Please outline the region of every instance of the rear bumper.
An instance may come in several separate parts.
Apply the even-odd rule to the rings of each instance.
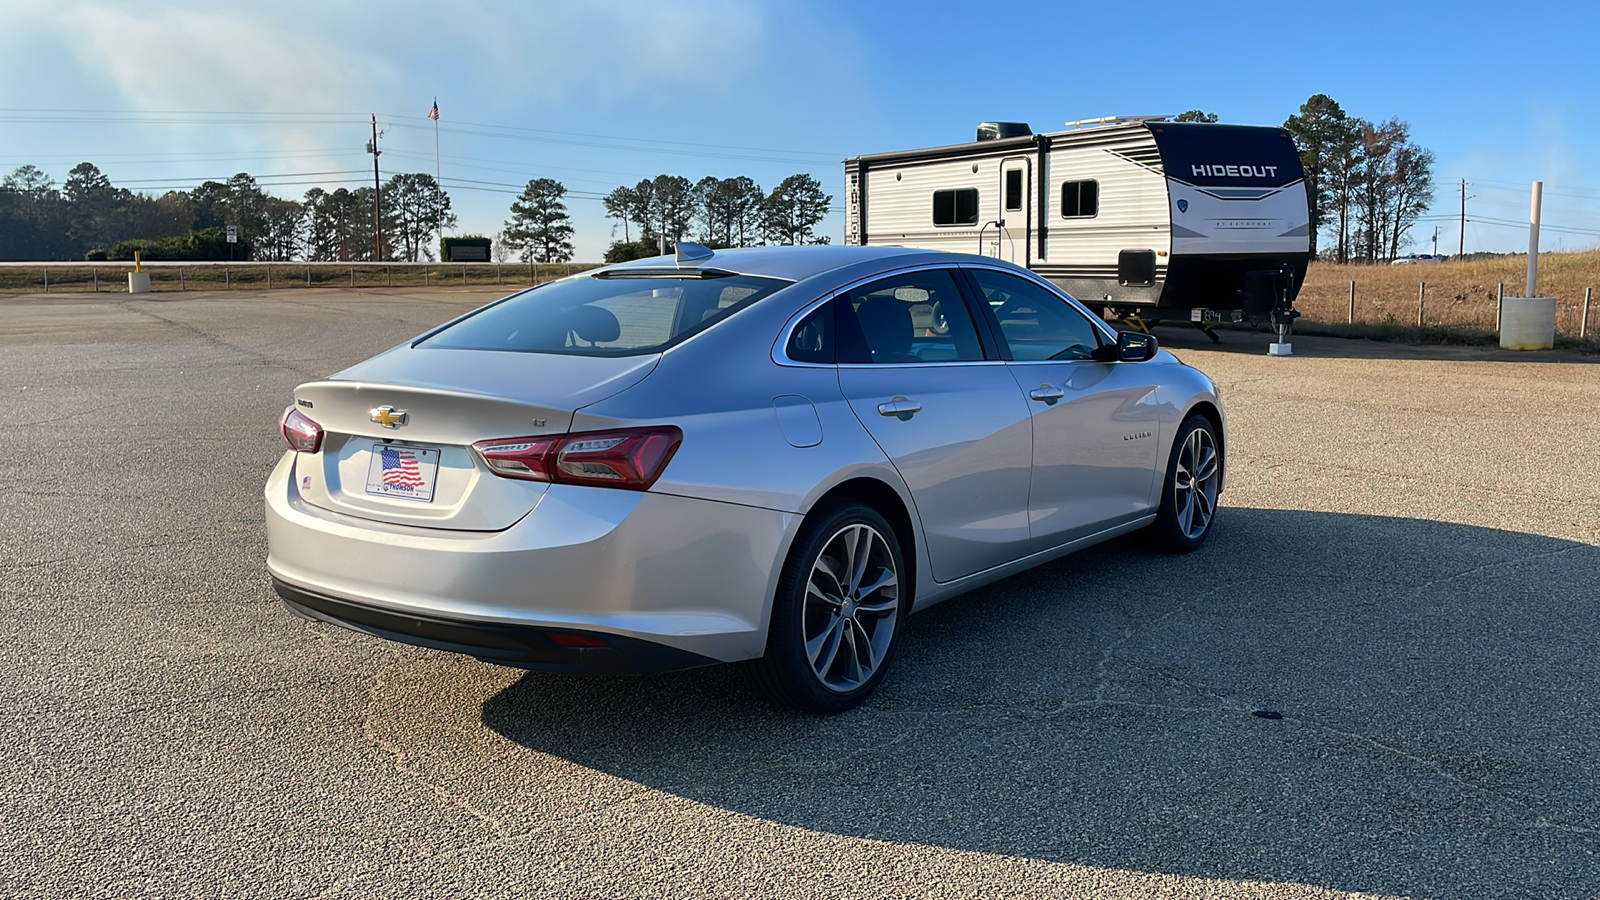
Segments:
[[[281,459],[266,485],[267,568],[285,599],[299,612],[371,634],[521,666],[577,671],[649,671],[753,658],[764,653],[768,618],[780,562],[801,520],[797,514],[680,496],[554,484],[522,520],[499,532],[467,532],[383,523],[312,506],[297,492],[296,453]],[[542,636],[547,631],[588,634],[604,639],[616,654],[575,654]]]
[[[570,674],[608,674],[651,673],[716,664],[717,660],[662,645],[618,635],[584,634],[607,642],[604,647],[572,647],[559,645],[548,635],[549,629],[387,610],[302,589],[274,577],[273,588],[292,610],[304,616],[381,638],[473,656],[488,662],[515,667]]]

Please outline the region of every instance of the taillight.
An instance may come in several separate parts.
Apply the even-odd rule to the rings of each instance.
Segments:
[[[474,447],[491,471],[504,477],[527,480],[551,481],[547,465],[547,457],[557,438],[522,438],[522,439],[487,441],[476,443]]]
[[[300,452],[313,453],[317,452],[323,435],[323,430],[318,424],[299,412],[296,406],[292,405],[286,408],[280,423],[280,430],[290,449]]]
[[[472,446],[493,473],[509,478],[611,487],[634,490],[646,490],[655,482],[681,443],[682,433],[675,425],[581,433],[553,437],[531,437],[483,441]]]

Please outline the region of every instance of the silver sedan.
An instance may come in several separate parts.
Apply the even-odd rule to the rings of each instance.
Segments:
[[[876,689],[894,656],[904,616],[960,593],[1126,532],[1173,552],[1197,549],[1210,531],[1223,481],[1224,416],[1214,383],[1137,333],[1116,333],[1072,298],[1025,270],[991,258],[891,248],[766,248],[712,252],[685,242],[675,256],[611,266],[526,290],[483,307],[331,377],[299,386],[281,424],[289,448],[265,486],[270,572],[279,595],[298,613],[375,635],[521,667],[564,672],[641,672],[747,660],[756,685],[777,701],[822,714],[848,710]]]

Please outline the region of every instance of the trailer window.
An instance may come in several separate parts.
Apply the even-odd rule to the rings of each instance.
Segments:
[[[933,195],[933,222],[935,226],[945,226],[976,225],[978,220],[978,190],[974,188],[935,191]]]
[[[1011,169],[1006,172],[1005,193],[1005,210],[1010,211],[1020,211],[1023,206],[1023,180],[1024,174],[1021,169]]]
[[[1061,205],[1063,218],[1087,217],[1096,217],[1098,210],[1098,183],[1094,180],[1065,182],[1062,187],[1062,201]]]

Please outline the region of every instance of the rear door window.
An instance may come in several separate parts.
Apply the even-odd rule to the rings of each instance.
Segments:
[[[836,356],[839,363],[876,363],[880,364],[979,361],[985,357],[970,313],[951,273],[945,270],[925,270],[883,279],[853,290],[836,301]]]
[[[740,275],[720,277],[582,277],[554,282],[518,294],[486,307],[422,339],[415,345],[424,348],[491,350],[601,356],[621,356],[658,352],[749,306],[789,283],[781,280]]]

